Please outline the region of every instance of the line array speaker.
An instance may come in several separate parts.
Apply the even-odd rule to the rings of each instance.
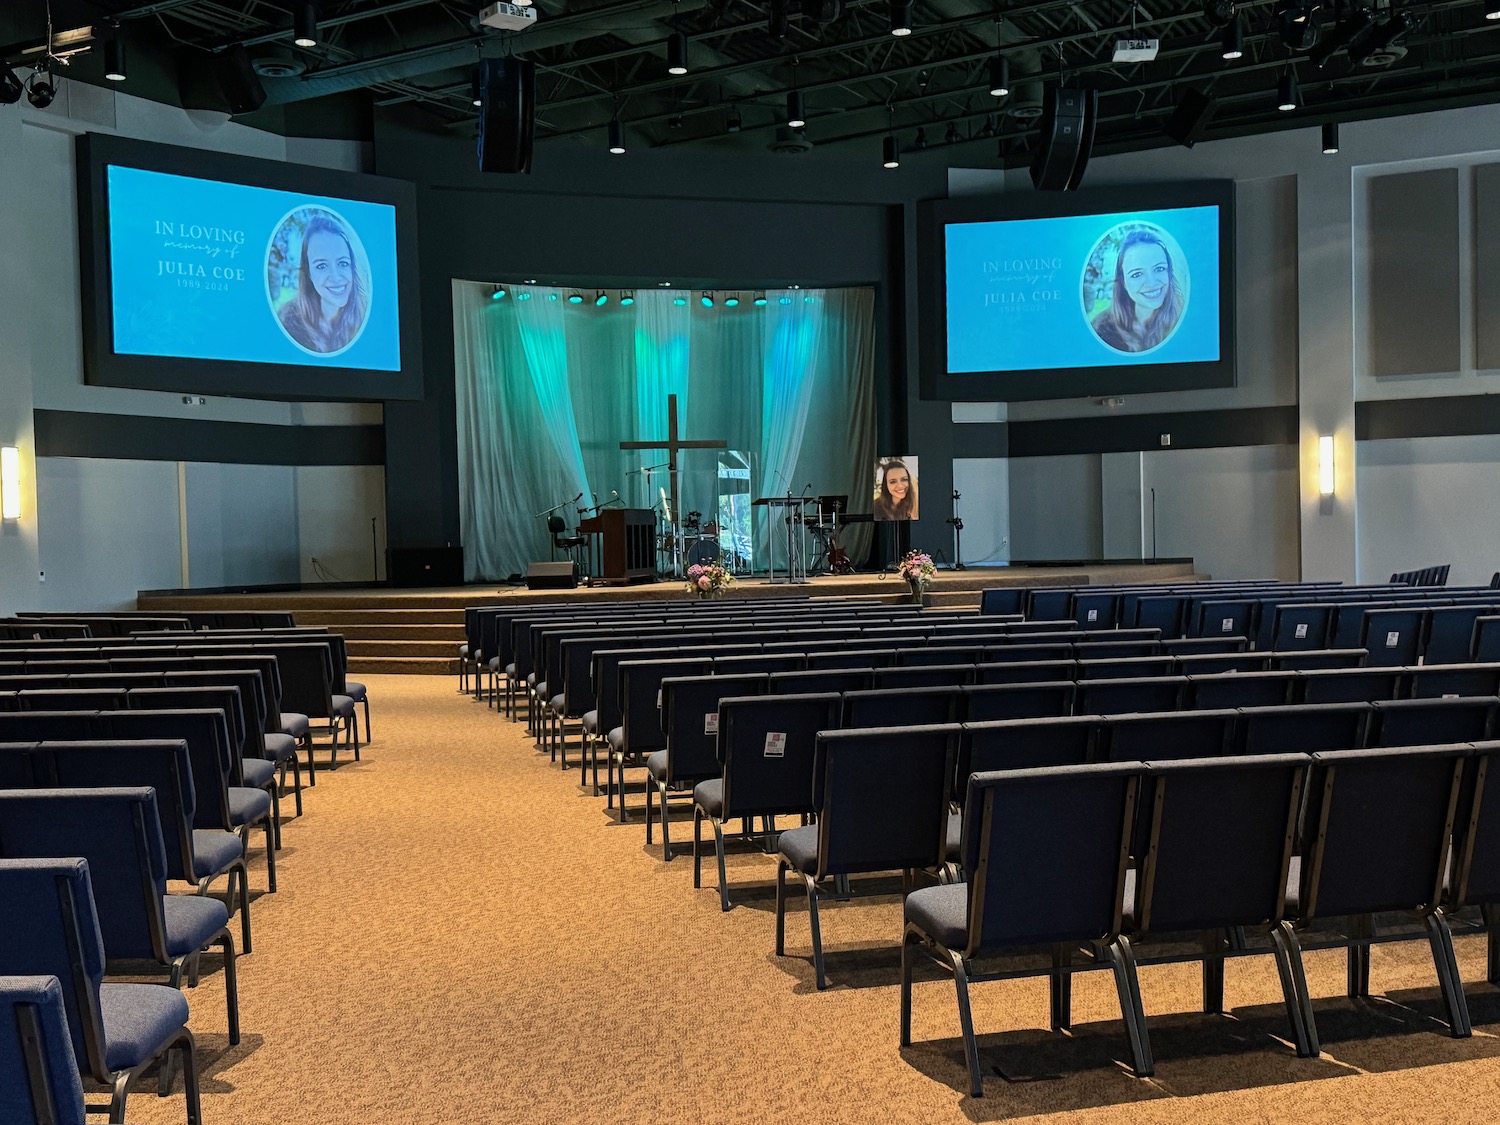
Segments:
[[[179,61],[179,91],[184,107],[191,110],[226,111],[233,115],[250,113],[261,108],[266,99],[266,93],[247,50],[243,45],[236,45],[214,55],[196,51],[184,53]]]
[[[535,105],[535,63],[513,58],[483,59],[480,64],[480,108],[478,142],[478,161],[483,172],[529,173],[531,169],[534,133]]]
[[[1032,183],[1039,190],[1075,190],[1081,182],[1092,148],[1097,117],[1097,90],[1074,89],[1050,85],[1045,90],[1039,131],[1040,143],[1031,168]]]

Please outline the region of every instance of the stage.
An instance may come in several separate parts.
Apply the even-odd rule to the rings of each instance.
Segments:
[[[457,646],[463,642],[463,609],[467,606],[522,601],[638,601],[684,599],[690,596],[682,579],[667,579],[652,583],[556,590],[529,590],[524,587],[477,584],[454,587],[324,586],[202,591],[143,591],[137,598],[137,609],[167,612],[186,610],[274,609],[292,611],[299,624],[328,626],[347,636],[352,672],[439,674],[454,672]],[[1048,565],[940,569],[926,600],[933,607],[977,609],[981,590],[1002,586],[1053,586],[1128,583],[1183,583],[1205,580],[1208,576],[1195,574],[1192,559],[1082,561]],[[802,584],[770,583],[765,577],[741,578],[725,596],[725,601],[796,597],[861,597],[882,601],[904,601],[909,595],[905,584],[893,574],[858,573],[844,576],[817,576]]]

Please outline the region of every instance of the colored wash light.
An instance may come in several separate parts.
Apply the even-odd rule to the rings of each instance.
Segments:
[[[596,297],[595,303],[596,307],[601,307],[607,304],[609,299],[607,294],[601,293]]]
[[[516,299],[518,301],[527,301],[531,299],[532,293],[523,291],[517,294]]]
[[[674,306],[685,306],[687,302],[685,297],[678,296],[673,299]]]
[[[703,294],[700,299],[702,305],[706,308],[710,308],[714,307],[714,298],[708,294]]]
[[[496,287],[491,296],[491,300],[496,301],[503,300],[507,295],[507,291],[502,287]]]
[[[555,302],[558,298],[556,293],[549,293],[546,300]]]
[[[767,298],[763,295],[759,295],[754,298],[753,304],[758,307],[764,306],[768,303]]]
[[[779,304],[784,305],[789,305],[793,302],[789,296],[783,296],[779,298]]]
[[[569,303],[577,304],[582,303],[583,299],[580,294],[574,293],[569,296],[568,299]]]
[[[728,307],[737,307],[740,303],[740,299],[736,296],[731,296],[725,299],[725,305]]]
[[[620,304],[623,306],[629,306],[635,304],[635,299],[633,295],[627,294],[620,298]]]

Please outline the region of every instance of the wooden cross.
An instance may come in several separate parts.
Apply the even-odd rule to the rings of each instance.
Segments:
[[[666,449],[669,457],[668,466],[671,496],[671,522],[675,524],[680,521],[678,468],[678,451],[686,449],[727,449],[727,442],[723,440],[679,440],[677,396],[671,393],[668,397],[668,435],[666,441],[633,441],[620,443],[620,449],[628,450]]]

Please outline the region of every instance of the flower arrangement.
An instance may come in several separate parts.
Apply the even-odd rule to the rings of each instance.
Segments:
[[[906,580],[911,590],[913,600],[920,604],[926,587],[935,580],[937,573],[934,561],[930,555],[912,550],[900,562],[897,569],[898,574]]]
[[[710,564],[694,564],[687,569],[687,589],[702,599],[715,598],[721,596],[734,581],[733,575],[724,567],[716,563]]]

